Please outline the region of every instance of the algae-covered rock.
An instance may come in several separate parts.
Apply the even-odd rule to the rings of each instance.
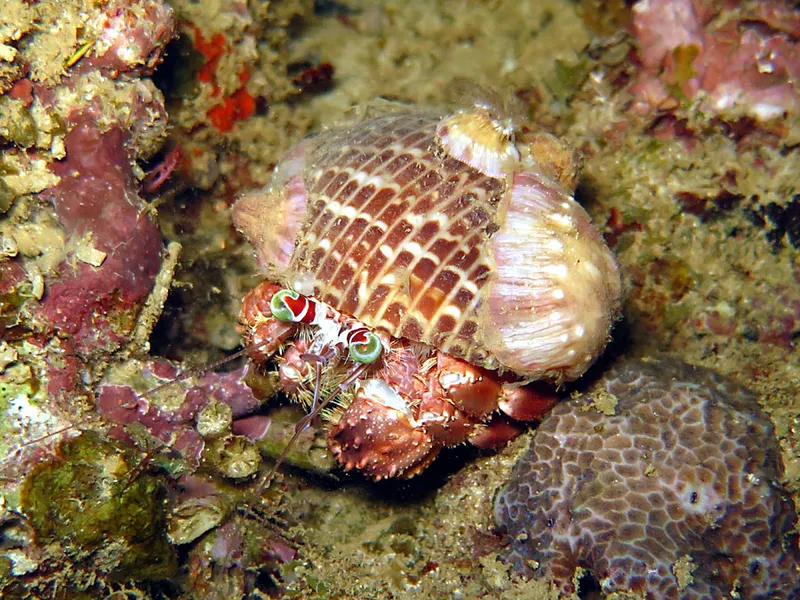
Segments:
[[[132,455],[94,433],[85,433],[61,446],[59,459],[35,467],[22,485],[22,508],[36,534],[36,540],[39,545],[59,543],[75,561],[91,561],[98,570],[120,577],[155,579],[169,576],[175,569],[176,557],[164,534],[165,494],[159,479],[142,471]]]

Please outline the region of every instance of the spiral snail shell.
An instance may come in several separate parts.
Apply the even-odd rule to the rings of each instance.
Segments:
[[[234,223],[254,245],[268,278],[322,302],[389,336],[420,342],[480,367],[511,373],[526,380],[547,379],[557,382],[578,378],[603,350],[620,308],[621,286],[617,263],[584,209],[570,195],[576,172],[572,153],[550,135],[517,136],[509,120],[501,118],[491,107],[480,105],[445,115],[433,109],[414,109],[371,118],[347,127],[326,131],[297,145],[276,167],[271,184],[244,196],[233,208]]]

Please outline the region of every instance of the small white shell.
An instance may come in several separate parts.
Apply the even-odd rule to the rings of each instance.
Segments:
[[[449,155],[461,161],[489,177],[501,178],[516,170],[521,157],[513,141],[513,127],[510,119],[501,119],[487,108],[477,106],[469,110],[456,112],[443,118],[437,127],[436,133],[439,141]]]

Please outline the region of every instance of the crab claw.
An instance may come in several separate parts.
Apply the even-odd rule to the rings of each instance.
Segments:
[[[440,352],[437,357],[437,365],[435,371],[435,376],[446,397],[462,411],[474,417],[481,419],[486,417],[498,408],[498,402],[502,393],[502,388],[495,373]]]
[[[400,395],[382,380],[372,379],[357,385],[355,397],[339,421],[329,432],[328,445],[330,450],[346,470],[357,469],[374,480],[396,477],[410,478],[422,471],[430,464],[439,452],[440,446],[414,417],[410,408]]]
[[[507,383],[502,386],[502,396],[498,403],[499,409],[506,415],[518,421],[530,421],[540,419],[548,413],[559,399],[554,389],[550,384],[543,382],[534,382],[526,385],[512,384]]]
[[[281,321],[273,317],[270,307],[270,302],[274,294],[281,289],[279,285],[266,281],[257,286],[245,295],[239,317],[242,334],[250,357],[256,364],[263,364],[268,360],[278,351],[282,344],[292,337],[297,327],[295,323]]]

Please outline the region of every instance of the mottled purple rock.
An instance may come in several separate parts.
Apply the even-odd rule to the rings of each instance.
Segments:
[[[707,114],[735,118],[746,115],[758,121],[780,120],[800,110],[800,43],[800,11],[790,3],[779,0],[756,0],[745,2],[733,2],[721,0],[651,0],[635,3],[632,9],[632,29],[642,67],[630,89],[634,97],[633,109],[637,111],[670,110],[679,105],[691,105]]]
[[[82,358],[94,358],[114,350],[127,341],[135,324],[133,317],[152,288],[161,263],[161,235],[138,194],[129,154],[129,134],[119,126],[103,132],[92,118],[85,116],[66,136],[67,158],[51,165],[51,170],[61,178],[59,183],[39,195],[52,202],[59,221],[75,241],[91,234],[91,246],[103,253],[104,259],[96,266],[79,261],[71,253],[62,263],[57,277],[48,279],[45,296],[33,311],[61,335],[74,339],[75,349]]]
[[[580,566],[594,578],[605,592],[631,592],[655,599],[746,598],[796,598],[800,596],[800,559],[794,504],[780,486],[782,465],[773,427],[750,391],[712,372],[671,359],[625,362],[607,374],[589,393],[558,405],[536,430],[529,450],[516,464],[509,483],[500,491],[495,506],[497,524],[509,535],[510,544],[502,557],[524,575],[552,579],[565,594],[575,593],[575,575]],[[614,415],[605,414],[596,407],[614,405]]]

